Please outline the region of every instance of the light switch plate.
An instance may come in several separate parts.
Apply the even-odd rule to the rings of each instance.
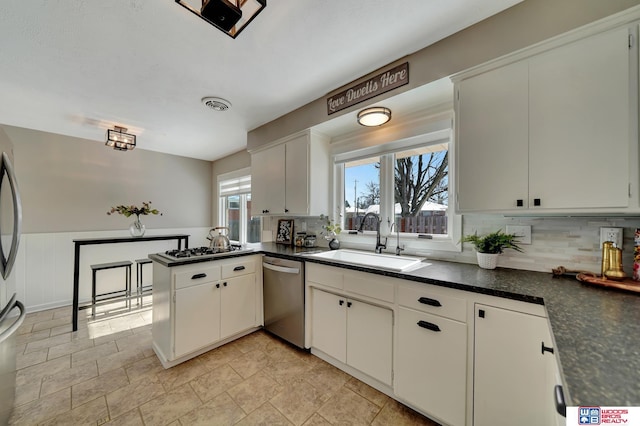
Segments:
[[[531,225],[506,225],[506,234],[515,234],[518,238],[519,244],[528,245],[532,244],[531,229]]]

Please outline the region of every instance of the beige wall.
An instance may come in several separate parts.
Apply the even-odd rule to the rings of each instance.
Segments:
[[[368,103],[373,103],[451,75],[568,31],[599,19],[640,4],[640,0],[526,0],[503,12],[384,67],[389,68],[397,64],[408,60],[410,64],[410,84],[374,98]],[[248,149],[253,150],[261,145],[324,122],[328,120],[325,101],[326,96],[310,103],[248,133]],[[366,102],[347,109],[331,116],[332,118],[365,107]],[[373,69],[369,75],[363,76],[354,82],[366,79],[379,71]],[[351,83],[328,94],[337,93],[352,85]]]
[[[241,151],[236,153],[215,161],[212,164],[212,192],[213,196],[212,205],[212,213],[211,220],[214,227],[220,224],[218,213],[218,194],[217,177],[222,174],[227,173],[249,167],[251,166],[251,159],[250,154],[246,151]]]
[[[23,233],[117,230],[127,229],[133,219],[119,215],[107,216],[106,212],[113,206],[121,204],[132,204],[140,206],[142,201],[153,201],[152,206],[161,211],[163,216],[144,215],[143,222],[148,229],[203,227],[210,227],[212,195],[211,162],[138,149],[126,152],[115,151],[99,142],[4,125],[4,130],[14,144],[15,166],[23,203]]]

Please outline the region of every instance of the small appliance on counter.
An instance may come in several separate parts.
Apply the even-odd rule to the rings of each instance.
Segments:
[[[310,248],[315,247],[316,247],[316,235],[314,234],[309,234],[304,237],[304,247]]]
[[[294,242],[296,247],[304,247],[305,243],[306,232],[297,232],[296,235],[295,242]]]

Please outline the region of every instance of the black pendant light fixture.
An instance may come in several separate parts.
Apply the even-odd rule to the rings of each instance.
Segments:
[[[189,1],[198,1],[196,0],[174,0],[180,5],[194,14],[217,28],[224,33],[235,39],[242,31],[266,6],[266,0],[202,0],[202,5],[200,10],[189,4]]]

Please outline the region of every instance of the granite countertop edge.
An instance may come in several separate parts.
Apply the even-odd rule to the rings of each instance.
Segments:
[[[572,277],[554,278],[551,273],[536,272],[503,268],[492,270],[481,269],[477,265],[433,260],[427,260],[428,266],[401,273],[340,263],[308,257],[311,253],[328,250],[319,248],[301,248],[271,243],[257,243],[248,245],[255,250],[223,258],[260,254],[334,266],[499,297],[544,305],[547,311],[559,360],[567,405],[586,406],[640,406],[640,299],[634,294],[582,284]],[[192,261],[167,263],[165,259],[150,255],[152,259],[166,266],[177,266],[196,262]]]

